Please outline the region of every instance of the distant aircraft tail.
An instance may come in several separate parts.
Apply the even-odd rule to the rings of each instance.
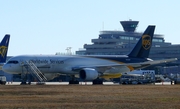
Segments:
[[[147,58],[149,57],[149,53],[151,48],[153,36],[154,34],[155,27],[154,25],[150,26],[152,25],[148,26],[147,28],[140,39],[137,43],[133,49],[128,55],[130,57],[143,58]]]
[[[0,44],[0,63],[5,63],[6,61],[8,48],[10,37],[10,35],[8,34],[6,34]]]

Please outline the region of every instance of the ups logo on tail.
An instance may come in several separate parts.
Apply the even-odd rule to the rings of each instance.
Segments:
[[[5,56],[7,51],[7,47],[5,46],[0,46],[0,56],[4,57]]]
[[[142,45],[145,50],[148,50],[151,46],[151,37],[148,35],[143,35],[142,38]]]

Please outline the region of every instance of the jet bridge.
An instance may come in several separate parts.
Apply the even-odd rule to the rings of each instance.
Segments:
[[[31,74],[32,76],[38,80],[38,84],[46,84],[44,83],[48,80],[47,79],[45,76],[37,67],[32,61],[25,61],[25,63],[21,66],[23,67],[22,70],[22,79],[26,78],[27,74]],[[26,70],[25,72],[23,69],[24,67]]]

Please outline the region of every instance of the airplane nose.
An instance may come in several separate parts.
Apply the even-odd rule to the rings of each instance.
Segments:
[[[2,66],[2,70],[5,72],[8,72],[9,66],[7,66],[6,64]]]
[[[17,74],[19,71],[18,67],[19,68],[18,66],[14,66],[9,64],[5,64],[2,66],[2,70],[5,72],[12,74]]]

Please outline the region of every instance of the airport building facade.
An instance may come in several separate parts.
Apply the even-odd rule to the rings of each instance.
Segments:
[[[133,48],[142,35],[144,33],[138,32],[136,32],[136,30],[138,26],[139,21],[134,21],[130,20],[128,21],[120,21],[120,23],[122,26],[124,30],[125,31],[114,31],[108,30],[100,31],[99,37],[97,39],[93,39],[91,40],[92,44],[84,44],[84,48],[82,50],[76,51],[76,54],[81,55],[124,55],[129,53]],[[165,42],[164,36],[160,34],[154,34],[152,45],[152,47],[150,51],[150,56],[148,57],[154,60],[174,58],[178,58],[178,61],[165,64],[157,65],[150,67],[146,68],[156,70],[156,73],[161,74],[167,73],[180,73],[180,44],[172,44],[169,42]],[[170,67],[173,67],[173,70],[172,68]],[[175,67],[176,70],[174,70]]]

